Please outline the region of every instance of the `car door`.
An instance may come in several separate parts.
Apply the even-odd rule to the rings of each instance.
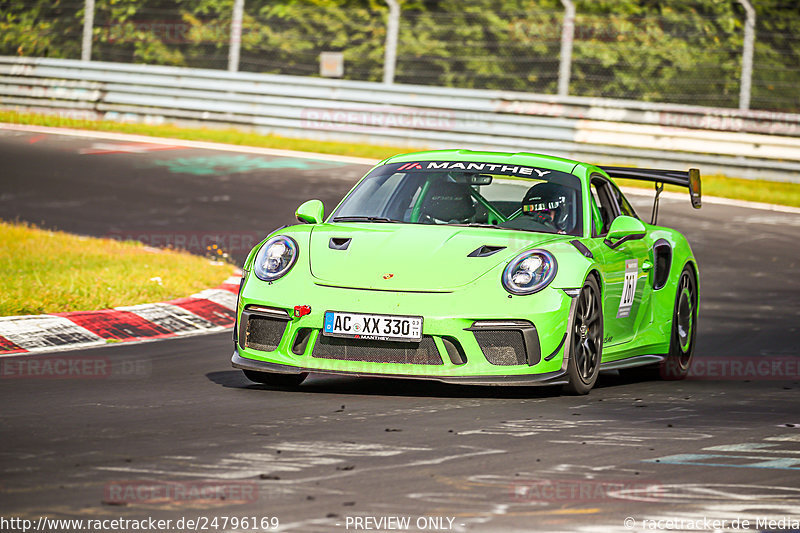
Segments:
[[[649,250],[644,239],[627,241],[615,249],[605,245],[596,247],[601,251],[602,257],[604,327],[604,346],[608,347],[625,343],[633,339],[646,315],[644,303],[649,296],[648,271],[652,266],[649,257]],[[602,243],[613,220],[620,215],[638,217],[613,183],[598,174],[591,179],[591,190],[593,218],[593,237]]]

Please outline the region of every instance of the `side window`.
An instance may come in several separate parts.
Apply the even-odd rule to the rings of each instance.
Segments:
[[[613,185],[609,185],[608,188],[610,192],[613,199],[619,208],[619,214],[629,216],[635,218],[639,218],[635,212],[633,208],[627,200],[622,194],[617,187]]]
[[[606,181],[600,178],[592,179],[590,188],[592,200],[593,222],[593,236],[605,236],[613,220],[616,216],[616,212],[615,207],[610,200],[607,190],[607,185]]]

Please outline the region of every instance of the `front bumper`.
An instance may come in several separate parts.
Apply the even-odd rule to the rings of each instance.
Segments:
[[[565,382],[567,334],[572,305],[575,300],[559,289],[549,288],[534,295],[509,298],[505,292],[497,291],[481,295],[467,289],[445,293],[398,292],[363,290],[315,285],[301,294],[290,286],[277,283],[272,285],[257,282],[244,284],[237,311],[236,351],[232,361],[234,367],[257,371],[285,373],[307,372],[436,380],[451,383],[500,384],[557,384]],[[344,358],[320,353],[323,348],[329,351],[339,349],[321,334],[326,310],[343,310],[351,312],[424,316],[423,333],[428,347],[419,360],[416,354],[401,362],[397,360],[377,361],[369,357]],[[502,330],[517,331],[525,352],[512,362],[505,358],[499,362],[488,355],[485,334]],[[252,315],[280,322],[276,335],[249,336],[248,323]],[[291,315],[294,305],[309,305],[312,313],[297,319]],[[370,345],[366,342],[360,347],[361,355],[370,351]],[[423,359],[433,353],[437,361]]]

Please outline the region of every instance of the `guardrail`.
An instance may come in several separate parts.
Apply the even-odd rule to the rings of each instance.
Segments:
[[[601,164],[632,164],[681,168],[700,166],[705,173],[720,172],[742,177],[800,182],[800,115],[794,114],[572,97],[561,97],[522,93],[389,84],[159,66],[0,56],[0,107],[25,111],[41,111],[95,119],[153,122],[193,122],[231,124],[267,133],[307,138],[435,148],[452,147],[538,152],[592,161]]]

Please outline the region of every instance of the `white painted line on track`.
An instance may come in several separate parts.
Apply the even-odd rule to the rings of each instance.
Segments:
[[[69,136],[84,138],[146,143],[162,145],[166,144],[188,148],[234,152],[304,159],[310,159],[372,166],[376,164],[379,160],[329,154],[276,149],[219,143],[168,138],[110,132],[97,131],[4,123],[0,123],[0,129],[6,130]]]

